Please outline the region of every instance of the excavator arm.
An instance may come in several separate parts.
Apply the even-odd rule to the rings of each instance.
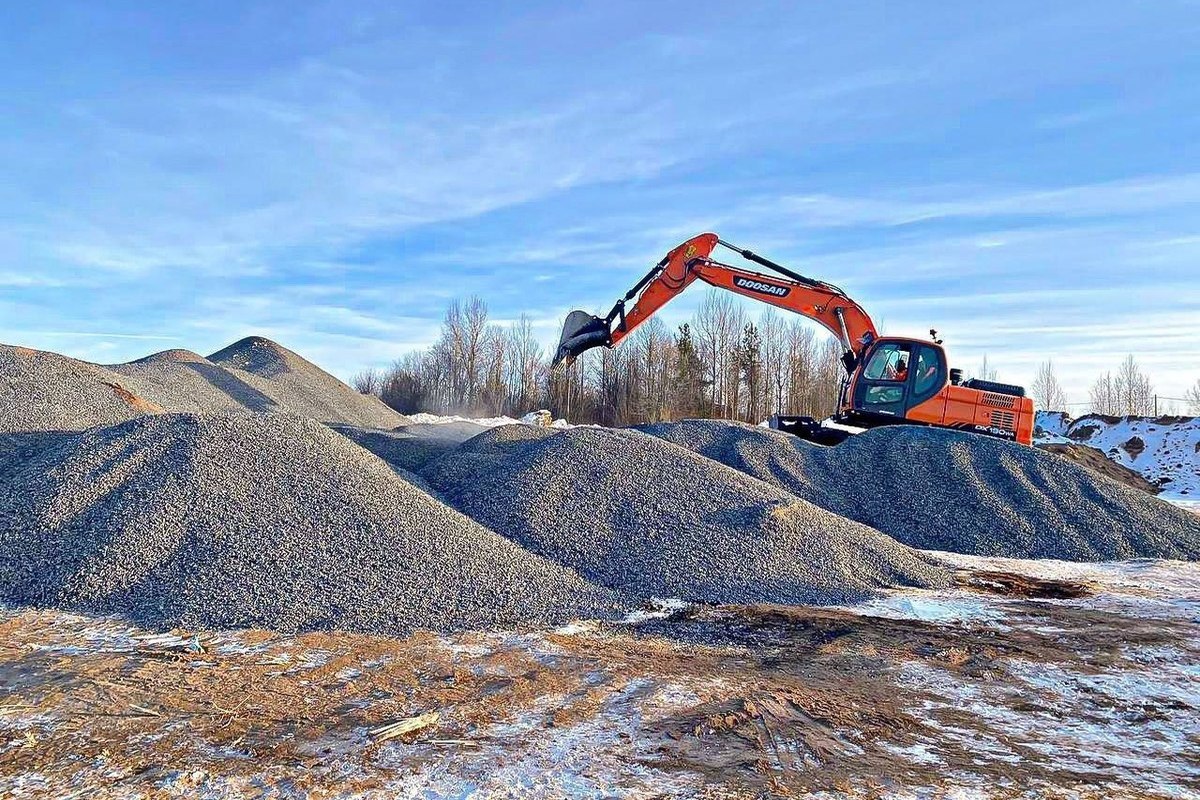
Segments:
[[[577,310],[568,314],[553,365],[572,363],[581,353],[598,346],[613,347],[673,298],[697,280],[804,316],[817,322],[834,334],[844,347],[843,361],[848,371],[852,371],[865,347],[879,335],[868,314],[839,288],[831,284],[805,277],[754,253],[725,242],[714,233],[704,233],[690,239],[672,250],[626,293],[603,319]],[[718,246],[732,250],[744,258],[774,271],[774,275],[760,273],[720,263],[710,257]]]

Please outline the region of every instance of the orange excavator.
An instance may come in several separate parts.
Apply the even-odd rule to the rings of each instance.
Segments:
[[[848,373],[841,387],[837,411],[829,418],[836,426],[799,416],[776,416],[771,425],[807,439],[832,445],[849,435],[844,426],[867,428],[893,424],[912,424],[950,428],[1031,444],[1034,425],[1034,406],[1022,387],[975,379],[963,381],[961,370],[949,368],[942,343],[931,329],[929,339],[881,336],[866,311],[837,286],[801,275],[757,254],[724,241],[712,233],[699,234],[673,249],[624,295],[603,319],[578,309],[567,316],[553,365],[570,364],[582,353],[597,346],[614,347],[654,313],[697,280],[807,317],[830,331],[845,348],[841,359]],[[765,274],[721,263],[710,257],[719,245],[775,273]]]

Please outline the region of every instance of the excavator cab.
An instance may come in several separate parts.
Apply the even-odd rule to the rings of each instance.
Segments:
[[[918,413],[921,406],[935,397],[948,381],[947,357],[941,346],[932,342],[903,338],[884,337],[876,340],[861,358],[861,368],[853,376],[843,400],[843,414],[914,420],[913,414]]]

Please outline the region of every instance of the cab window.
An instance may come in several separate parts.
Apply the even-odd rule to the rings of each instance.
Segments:
[[[864,370],[864,377],[870,380],[881,380],[903,382],[907,377],[910,358],[909,345],[894,343],[885,343],[877,347]]]

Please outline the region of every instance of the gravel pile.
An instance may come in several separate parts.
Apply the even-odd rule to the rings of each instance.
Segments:
[[[580,428],[558,432],[516,424],[487,431],[424,467],[421,471],[442,497],[480,523],[600,584],[636,594],[720,603],[832,603],[858,600],[887,585],[943,585],[949,576],[922,556],[874,530],[829,513],[776,488],[676,446],[636,431]]]
[[[105,368],[52,353],[0,344],[0,433],[46,430],[78,430],[97,425],[110,425],[147,413],[155,413],[162,410],[157,404],[143,395],[141,387],[125,377]]]
[[[1090,561],[1138,558],[1200,559],[1200,518],[1057,456],[1028,447],[982,436],[914,426],[884,427],[855,436],[835,447],[825,448],[777,432],[733,423],[710,421],[689,421],[642,427],[645,431],[773,484],[837,514],[862,522],[914,547],[981,555]]]
[[[525,551],[412,486],[370,453],[315,421],[280,415],[204,416],[165,413],[82,432],[0,435],[0,601],[127,615],[144,623],[169,626],[258,626],[287,630],[331,627],[396,634],[421,628],[437,630],[552,623],[579,617],[612,616],[623,605],[615,593],[590,584],[568,569]]]
[[[449,423],[408,425],[394,430],[386,430],[345,425],[330,425],[333,429],[370,451],[397,469],[404,471],[417,470],[427,462],[456,448],[464,442],[491,428],[471,423],[457,422]]]
[[[0,344],[0,433],[45,430],[83,430],[96,425],[110,425],[148,413],[175,412],[198,413],[287,413],[327,422],[375,428],[393,428],[410,422],[375,398],[361,394],[299,356],[266,339],[251,336],[207,358],[186,350],[168,350],[129,363],[101,366],[42,351]]]
[[[310,362],[272,341],[259,337],[247,337],[213,354],[206,359],[188,351],[168,351],[126,364],[109,366],[111,370],[127,377],[140,386],[148,397],[167,410],[194,413],[223,413],[247,411],[262,413],[288,413],[328,422],[375,428],[390,428],[408,423],[407,418],[393,411],[375,397],[361,394]]]

